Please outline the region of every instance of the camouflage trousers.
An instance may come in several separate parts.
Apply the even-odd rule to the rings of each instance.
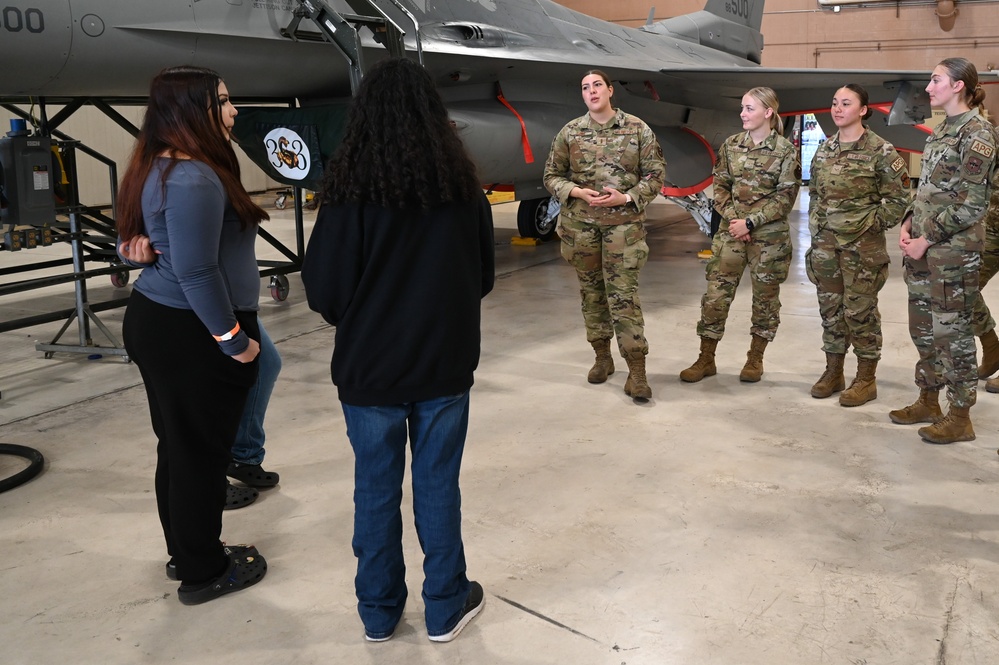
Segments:
[[[764,234],[757,230],[749,243],[734,239],[729,233],[727,221],[723,221],[712,242],[712,257],[706,265],[707,288],[701,302],[701,317],[697,325],[698,337],[720,340],[723,336],[729,311],[742,276],[748,265],[753,294],[751,322],[751,334],[772,342],[780,322],[779,312],[781,305],[779,298],[780,285],[786,280],[789,272],[792,249],[787,225]]]
[[[853,242],[842,245],[837,242],[836,232],[823,228],[815,234],[805,259],[806,272],[810,281],[816,286],[823,331],[823,352],[844,355],[852,344],[856,356],[861,359],[879,360],[883,340],[877,296],[887,280],[890,259],[887,252],[884,232],[870,229]]]
[[[974,307],[973,320],[973,329],[975,337],[980,337],[995,328],[996,324],[982,296],[981,292],[989,281],[999,272],[999,229],[987,224],[985,228],[985,240],[982,255],[982,263],[979,275],[979,288],[980,292]]]
[[[587,340],[591,342],[616,337],[620,353],[625,357],[634,354],[648,355],[648,345],[644,332],[644,323],[638,291],[639,273],[647,261],[649,253],[644,225],[640,222],[615,225],[603,225],[569,219],[563,216],[559,221],[558,233],[561,239],[561,253],[564,259],[576,269],[579,280],[583,314]]]
[[[975,404],[978,380],[977,369],[977,351],[972,325],[972,314],[979,295],[979,271],[981,256],[980,252],[953,249],[944,242],[930,247],[923,259],[917,261],[907,257],[904,259],[905,279],[908,289],[909,332],[919,355],[915,370],[915,383],[921,389],[938,390],[946,384],[948,400],[955,407],[969,407]]]

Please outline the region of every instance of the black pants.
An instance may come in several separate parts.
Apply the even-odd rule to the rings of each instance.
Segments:
[[[227,562],[220,540],[223,510],[226,496],[226,470],[231,457],[231,450],[250,387],[256,380],[257,362],[243,364],[224,354],[208,330],[193,311],[163,306],[133,290],[124,316],[123,335],[126,350],[139,369],[145,385],[153,429],[158,440],[155,485],[158,510],[169,554],[177,565],[178,575],[184,583],[204,582],[218,575]],[[241,327],[250,337],[259,340],[256,312],[235,312]]]

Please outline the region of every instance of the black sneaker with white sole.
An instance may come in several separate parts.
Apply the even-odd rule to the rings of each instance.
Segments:
[[[455,639],[465,626],[480,613],[484,606],[484,594],[481,584],[472,580],[469,584],[469,594],[462,610],[455,625],[445,633],[438,635],[428,635],[429,639],[434,642],[449,642]]]

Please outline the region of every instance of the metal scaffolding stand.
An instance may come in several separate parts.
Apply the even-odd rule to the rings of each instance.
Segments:
[[[85,278],[83,239],[85,235],[82,231],[77,211],[73,210],[69,213],[70,241],[72,251],[75,291],[75,308],[51,342],[47,343],[36,342],[35,350],[44,352],[46,358],[51,358],[54,351],[92,354],[96,353],[121,356],[125,363],[129,361],[126,350],[113,334],[102,322],[91,308],[87,298],[87,290]],[[79,345],[57,343],[74,321],[78,321]],[[90,326],[91,320],[111,342],[114,347],[105,347],[94,344]]]

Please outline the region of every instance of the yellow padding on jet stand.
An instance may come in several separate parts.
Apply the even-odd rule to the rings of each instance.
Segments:
[[[502,192],[494,191],[492,192],[487,192],[487,198],[492,205],[502,203],[516,201],[514,192]]]
[[[536,246],[542,244],[543,241],[539,238],[531,238],[516,236],[511,237],[511,245],[524,246]]]

